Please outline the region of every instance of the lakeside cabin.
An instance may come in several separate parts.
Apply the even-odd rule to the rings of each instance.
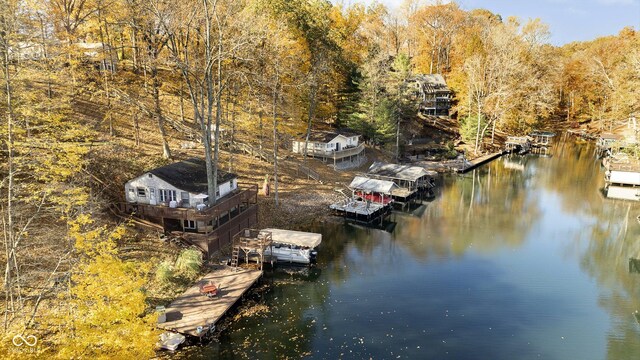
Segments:
[[[178,235],[200,247],[209,255],[224,245],[230,243],[233,235],[245,228],[249,228],[257,223],[257,185],[239,185],[237,175],[218,170],[218,183],[215,202],[209,201],[208,196],[207,174],[205,160],[197,158],[193,158],[150,170],[127,182],[124,187],[126,202],[121,206],[121,210],[147,222],[154,224],[164,231]]]
[[[442,116],[448,117],[452,99],[453,92],[449,88],[444,78],[441,74],[422,74],[416,76],[409,80],[415,87],[415,96],[420,102],[419,110],[423,115]]]
[[[339,130],[335,131],[315,131],[311,132],[307,144],[307,156],[318,158],[325,162],[332,159],[334,167],[344,169],[352,167],[359,166],[365,158],[364,145],[360,141],[360,135],[348,130]],[[292,142],[292,152],[299,154],[305,154],[305,136],[304,136]]]

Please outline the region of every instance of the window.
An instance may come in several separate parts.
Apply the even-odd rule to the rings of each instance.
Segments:
[[[138,197],[144,198],[145,196],[146,198],[146,193],[145,188],[139,187],[138,186],[137,191]]]
[[[184,228],[187,229],[196,229],[196,221],[192,220],[184,220],[183,223]]]
[[[219,186],[216,190],[216,198],[220,197],[220,191]]]
[[[189,205],[190,201],[189,200],[189,193],[187,192],[181,192],[181,203],[184,205]]]
[[[175,190],[161,189],[159,190],[160,196],[160,201],[163,202],[167,202],[174,201],[177,199]]]

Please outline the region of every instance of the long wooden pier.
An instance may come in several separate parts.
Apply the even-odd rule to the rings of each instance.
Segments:
[[[498,152],[479,157],[470,161],[469,161],[467,165],[461,168],[455,169],[459,173],[465,173],[491,161],[504,155],[507,151]]]
[[[260,270],[237,269],[226,266],[218,266],[218,268],[208,274],[187,290],[166,308],[166,321],[158,324],[159,328],[197,337],[204,336],[224,315],[258,280],[264,273]],[[219,288],[217,296],[210,298],[200,293],[200,284],[211,282]]]

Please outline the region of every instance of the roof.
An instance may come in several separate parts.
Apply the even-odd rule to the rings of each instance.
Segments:
[[[426,91],[434,91],[438,90],[449,91],[449,89],[444,78],[441,74],[422,74],[415,76],[414,80],[420,83],[423,90]]]
[[[268,228],[261,231],[271,232],[272,236],[272,241],[276,243],[296,245],[298,246],[305,247],[313,248],[317,246],[321,243],[322,239],[322,235],[317,233],[304,232],[298,231],[286,230],[280,229]]]
[[[602,133],[600,136],[600,138],[607,140],[618,140],[622,139],[622,136],[617,134],[607,133]]]
[[[434,176],[438,174],[434,171],[430,171],[418,166],[403,165],[379,162],[374,162],[370,167],[368,171],[369,174],[385,177],[410,181],[416,181],[425,176]]]
[[[534,131],[530,133],[529,136],[537,136],[554,137],[556,134],[554,132],[548,131]]]
[[[328,143],[334,139],[338,136],[342,135],[342,136],[346,137],[361,136],[349,129],[339,129],[334,131],[312,131],[309,137],[309,141],[315,142],[319,142]],[[302,140],[305,140],[306,134],[301,137]]]
[[[352,189],[371,192],[386,194],[390,194],[393,189],[398,187],[394,182],[390,181],[374,179],[362,176],[356,176],[348,187]]]
[[[207,179],[206,164],[205,160],[197,158],[193,158],[171,164],[148,171],[150,173],[156,176],[179,189],[193,193],[207,193],[208,188]],[[236,174],[226,172],[218,169],[218,184],[222,184],[234,178],[238,178]]]

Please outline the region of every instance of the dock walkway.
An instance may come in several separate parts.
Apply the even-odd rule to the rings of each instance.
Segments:
[[[241,269],[237,271],[229,266],[218,266],[215,270],[209,273],[193,286],[188,289],[166,308],[166,321],[158,324],[158,328],[178,332],[182,334],[198,337],[205,335],[209,327],[215,325],[220,319],[264,273],[260,270],[249,270]],[[199,293],[199,285],[211,281],[220,289],[217,297],[210,298]],[[204,331],[200,333],[196,331],[200,325]]]
[[[501,151],[494,153],[490,154],[479,157],[468,162],[464,167],[455,170],[460,173],[465,173],[497,158],[500,157],[506,153],[506,151]]]

